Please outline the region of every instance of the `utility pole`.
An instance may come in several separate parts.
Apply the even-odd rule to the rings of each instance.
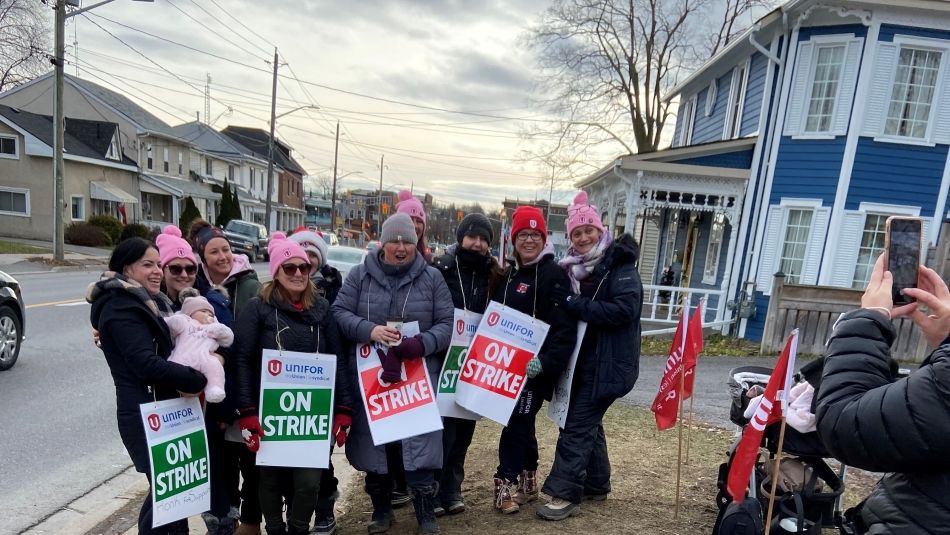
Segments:
[[[335,233],[336,225],[336,193],[337,183],[338,161],[339,131],[339,119],[336,126],[333,174],[333,178],[331,198],[331,220],[330,231]]]
[[[63,155],[65,127],[63,107],[64,75],[64,44],[66,5],[66,0],[56,0],[55,9],[55,76],[54,129],[54,194],[53,211],[54,227],[53,244],[54,260],[59,261],[64,261],[64,159]]]
[[[377,202],[378,221],[377,228],[377,240],[381,236],[382,214],[382,201],[381,203],[382,195],[383,179],[384,159],[384,155],[381,155],[380,168],[380,178]]]
[[[274,141],[276,117],[276,101],[277,79],[277,73],[279,65],[279,59],[276,46],[275,46],[273,69],[272,96],[270,122],[270,131],[268,147],[268,158],[267,187],[265,209],[265,228],[269,235],[271,228],[272,195],[273,183],[274,159]]]

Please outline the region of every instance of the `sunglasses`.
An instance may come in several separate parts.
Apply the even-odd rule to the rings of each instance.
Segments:
[[[180,276],[183,271],[188,275],[194,275],[197,270],[197,266],[189,264],[185,266],[177,265],[170,265],[166,267],[173,276]]]
[[[284,264],[280,266],[286,276],[292,276],[299,271],[303,275],[309,275],[311,268],[311,264]]]

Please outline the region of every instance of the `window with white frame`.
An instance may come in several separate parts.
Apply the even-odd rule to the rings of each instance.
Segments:
[[[146,144],[147,165],[147,169],[153,169],[153,149],[151,144]]]
[[[84,197],[80,195],[73,195],[70,197],[71,217],[72,221],[80,221],[85,220],[85,210]]]
[[[742,63],[733,69],[733,75],[724,133],[724,139],[731,139],[740,136],[742,118],[743,104],[745,96],[748,70],[748,63]]]
[[[786,227],[783,239],[779,266],[779,270],[786,275],[785,282],[791,284],[798,284],[801,279],[807,248],[809,236],[812,224],[813,210],[809,209],[793,208],[788,210]]]
[[[228,168],[228,172],[227,176],[229,180],[233,182],[234,178],[234,169],[233,165],[229,165]]]
[[[18,158],[18,145],[16,136],[12,136],[0,135],[0,158]]]
[[[705,284],[715,284],[717,278],[725,223],[725,215],[720,213],[713,217],[707,249],[702,282]]]
[[[809,134],[830,132],[834,124],[835,108],[838,97],[845,55],[845,45],[819,46],[816,51],[814,72],[808,104],[804,131]]]
[[[107,159],[117,160],[121,160],[121,151],[118,136],[118,131],[113,136],[106,154]]]
[[[695,95],[685,101],[681,109],[681,127],[677,146],[688,146],[691,142],[691,138],[695,116],[696,97]]]
[[[867,214],[858,251],[858,255],[851,286],[855,289],[864,289],[867,285],[876,260],[884,250],[885,225],[888,215],[876,214]]]
[[[899,55],[885,123],[884,134],[889,136],[925,139],[927,136],[942,57],[942,51],[911,47],[901,47]]]
[[[208,176],[213,176],[213,166],[211,158],[205,158],[205,174]]]
[[[0,214],[9,215],[26,216],[30,216],[30,200],[29,198],[30,190],[26,189],[0,187]]]
[[[183,174],[183,155],[181,151],[179,151],[178,156],[178,174],[181,175]]]
[[[710,84],[707,90],[704,113],[706,117],[711,116],[714,110],[717,96],[718,83],[716,79],[713,79]]]
[[[168,147],[164,147],[163,150],[163,171],[166,173],[170,172],[169,171],[169,151]]]
[[[252,190],[256,189],[256,181],[255,170],[254,168],[250,168],[250,189]]]

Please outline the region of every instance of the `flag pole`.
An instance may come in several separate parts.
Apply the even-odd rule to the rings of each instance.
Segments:
[[[680,368],[680,380],[678,402],[678,420],[679,420],[676,482],[674,512],[674,520],[678,518],[678,514],[680,503],[681,471],[682,471],[683,421],[683,395],[685,391],[685,368],[683,362],[683,358],[686,347],[686,343],[689,319],[689,296],[687,295],[681,315],[681,321],[683,326],[682,333],[679,364]]]
[[[693,400],[696,392],[692,392],[690,398],[689,406],[687,414],[686,447],[685,459],[684,464],[689,465],[689,459],[691,439],[692,420],[693,412]],[[706,297],[702,297],[697,307],[697,311],[700,315],[700,318],[704,318]],[[694,376],[693,380],[695,381],[695,367],[693,371]],[[699,353],[697,353],[696,358],[698,362]],[[685,377],[685,368],[683,374]]]
[[[771,477],[771,487],[768,504],[765,530],[764,535],[770,535],[772,521],[771,523],[775,498],[780,471],[780,464],[782,457],[786,424],[786,419],[784,415],[781,418],[778,445]]]

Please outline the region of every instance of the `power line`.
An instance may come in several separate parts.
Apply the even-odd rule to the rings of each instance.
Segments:
[[[224,24],[219,18],[215,16],[194,0],[188,0],[199,9],[231,32],[231,28]],[[246,42],[258,49],[266,55],[270,54],[271,52],[246,37],[242,33],[236,32],[232,32]],[[243,27],[253,33],[253,31],[248,28],[243,23],[228,12],[223,10],[218,6],[227,15]],[[266,43],[266,39],[260,38],[264,40]]]
[[[262,59],[252,52],[251,52],[222,35],[196,18],[179,7],[170,0],[165,1],[175,9],[213,34],[252,57],[256,59]]]
[[[210,0],[215,6],[242,27],[248,31],[255,36],[268,43],[272,48],[277,48],[269,40],[256,33],[254,30],[247,26],[240,20],[232,15],[230,11],[226,10],[219,5],[215,0]],[[265,53],[269,53],[269,51],[262,49]],[[194,3],[194,0],[190,0]]]

